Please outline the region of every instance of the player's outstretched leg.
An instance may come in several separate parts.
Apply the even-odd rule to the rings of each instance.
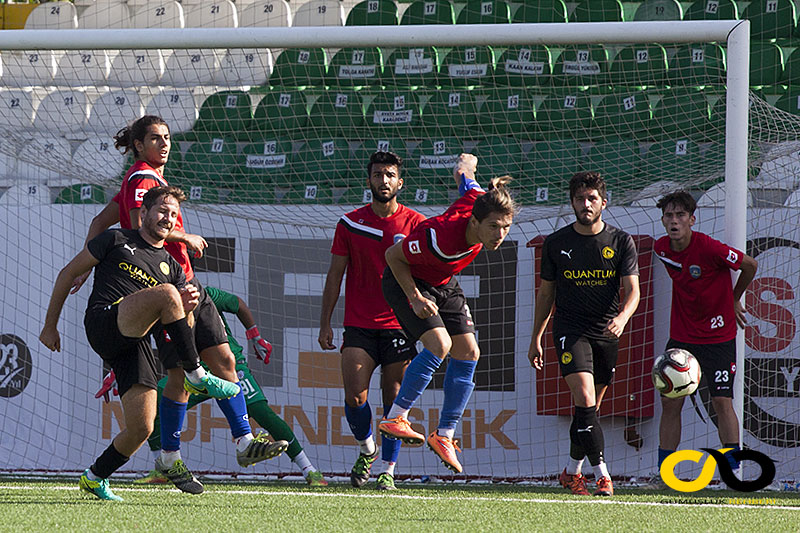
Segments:
[[[216,399],[227,399],[232,397],[239,393],[240,389],[238,383],[231,382],[220,378],[206,371],[206,375],[202,377],[198,383],[193,383],[187,376],[184,381],[184,389],[191,394],[206,395]]]
[[[204,487],[189,470],[181,459],[176,460],[172,466],[167,466],[163,461],[163,456],[159,456],[155,461],[155,470],[161,475],[166,478],[176,486],[180,491],[192,494],[200,494],[204,491]]]
[[[288,448],[288,442],[284,440],[270,441],[266,432],[261,432],[252,439],[243,451],[237,451],[237,462],[242,467],[246,467],[261,461],[273,458],[278,456]]]
[[[458,473],[463,473],[463,468],[456,455],[456,451],[462,452],[454,440],[447,437],[440,436],[437,432],[432,432],[427,439],[427,447],[437,455],[445,466],[452,471]]]
[[[413,430],[410,423],[406,417],[402,416],[398,416],[391,419],[383,419],[379,424],[379,432],[386,437],[400,440],[404,443],[411,445],[417,445],[425,442],[425,436]]]
[[[111,490],[109,484],[108,479],[90,479],[94,477],[88,468],[80,477],[79,484],[80,489],[102,500],[115,501],[124,501],[121,497],[115,495]]]
[[[379,456],[379,450],[376,448],[374,453],[370,455],[363,453],[360,454],[350,473],[351,485],[356,488],[360,488],[369,480],[371,467]]]

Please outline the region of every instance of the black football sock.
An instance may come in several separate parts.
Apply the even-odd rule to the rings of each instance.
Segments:
[[[575,407],[575,416],[577,423],[577,432],[579,440],[591,465],[596,466],[603,462],[604,438],[603,433],[598,420],[595,406],[590,407]]]
[[[197,369],[200,365],[200,358],[195,345],[192,331],[185,317],[174,322],[163,324],[164,328],[170,337],[171,341],[175,343],[184,371],[189,372]]]
[[[90,468],[93,473],[98,477],[102,479],[106,479],[122,466],[129,460],[129,457],[123,455],[117,451],[112,442],[104,452],[97,458],[95,462]]]

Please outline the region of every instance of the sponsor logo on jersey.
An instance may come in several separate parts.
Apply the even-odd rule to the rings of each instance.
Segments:
[[[702,271],[700,266],[698,265],[690,265],[689,268],[689,273],[693,279],[697,279],[701,277]]]
[[[560,252],[562,255],[566,255],[571,261],[571,255],[572,249],[571,249],[568,251],[566,251],[562,249]]]
[[[568,352],[564,352],[561,356],[561,360],[562,364],[566,365],[568,364],[572,361],[573,357],[571,353],[571,352],[566,351]]]
[[[21,338],[12,334],[1,334],[0,339],[0,397],[10,398],[20,395],[24,390],[30,381],[33,367],[30,350]]]
[[[136,255],[135,254],[136,247],[132,247],[127,244],[126,243],[123,247],[128,250],[129,250],[132,255]]]
[[[159,284],[158,280],[138,266],[123,261],[118,264],[118,268],[123,271],[128,273],[129,277],[147,286],[153,287]]]
[[[609,260],[613,258],[615,255],[615,251],[611,248],[609,246],[605,246],[602,250],[601,253],[602,257]]]
[[[159,267],[161,271],[164,275],[168,275],[170,271],[170,269],[169,265],[165,262],[160,262]]]
[[[135,189],[134,197],[135,201],[139,202],[143,201],[143,198],[146,193],[149,189]]]
[[[400,233],[393,235],[393,243],[396,243],[402,240],[407,236],[405,235]]]
[[[410,253],[414,254],[418,254],[421,253],[421,249],[420,244],[418,240],[413,240],[408,243],[408,248]]]
[[[729,249],[728,252],[727,261],[733,264],[735,264],[738,260],[738,254],[735,250]]]

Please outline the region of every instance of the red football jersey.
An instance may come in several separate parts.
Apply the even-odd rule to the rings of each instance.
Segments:
[[[331,250],[333,254],[348,257],[345,286],[345,312],[344,325],[372,329],[399,329],[400,326],[393,312],[383,297],[381,283],[383,272],[386,267],[385,252],[389,247],[409,234],[416,225],[425,220],[423,215],[402,205],[391,216],[383,218],[376,215],[369,204],[342,216],[337,225]]]
[[[405,240],[402,249],[410,265],[412,276],[435,286],[446,284],[452,276],[458,273],[473,261],[482,248],[482,244],[467,245],[465,233],[475,200],[485,192],[480,189],[471,189],[455,202],[441,215],[429,219],[417,226]]]
[[[123,180],[120,190],[112,200],[119,204],[120,226],[125,229],[132,229],[130,210],[141,208],[144,195],[150,188],[168,185],[164,177],[144,161],[138,161],[130,167]],[[186,244],[179,242],[166,242],[164,248],[183,268],[187,281],[192,280],[194,276]],[[183,231],[182,214],[179,212],[175,229]]]
[[[744,253],[700,232],[693,232],[689,246],[681,252],[671,251],[669,236],[662,237],[655,242],[654,253],[662,262],[673,281],[670,336],[675,341],[698,344],[711,344],[729,341],[735,338],[737,327],[735,317],[733,295],[733,284],[730,271],[740,269]]]

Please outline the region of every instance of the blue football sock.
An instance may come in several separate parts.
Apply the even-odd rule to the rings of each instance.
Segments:
[[[381,460],[396,464],[402,443],[402,440],[389,438],[382,434],[381,447]],[[384,406],[384,412],[388,413],[391,408],[391,404]]]
[[[740,462],[732,457],[732,453],[740,450],[738,443],[731,443],[729,444],[723,444],[723,448],[731,448],[733,449],[725,454],[725,455],[732,469],[735,470],[739,468]]]
[[[473,379],[477,361],[470,361],[458,360],[451,358],[446,371],[444,381],[444,399],[438,428],[447,429],[454,429],[461,417],[468,401],[475,386]]]
[[[218,405],[223,412],[229,424],[233,438],[238,438],[252,432],[249,422],[245,397],[241,389],[241,384],[237,383],[241,391],[231,398],[216,400]]]
[[[399,391],[394,403],[404,409],[410,409],[414,403],[421,395],[432,379],[433,374],[441,364],[442,360],[440,359],[427,349],[423,349],[411,362],[407,368]]]
[[[351,407],[345,403],[345,415],[351,430],[356,440],[362,441],[368,438],[372,433],[372,411],[369,403],[367,400],[361,407]]]
[[[176,451],[180,450],[180,437],[184,420],[187,409],[187,403],[176,402],[164,396],[162,396],[159,408],[161,439],[161,448],[165,451]]]
[[[670,455],[676,451],[674,450],[664,449],[660,447],[658,449],[658,465],[659,471],[660,471],[661,466],[665,459]]]

